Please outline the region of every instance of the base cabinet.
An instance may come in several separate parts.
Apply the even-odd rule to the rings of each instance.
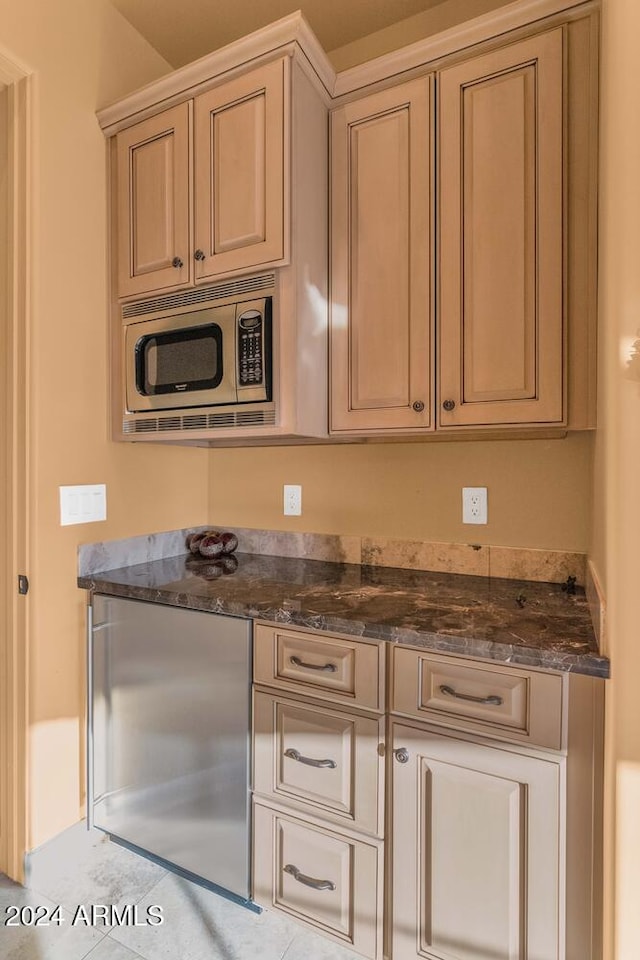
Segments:
[[[393,862],[392,955],[395,960],[560,960],[560,815],[562,758],[548,760],[393,723]]]
[[[259,905],[281,912],[370,960],[383,960],[383,904],[385,881],[385,706],[386,644],[264,623],[255,625],[254,637],[253,746],[253,898]]]
[[[601,780],[603,684],[592,677],[516,667],[304,629],[265,623],[255,629],[253,710],[254,898],[262,906],[280,911],[372,960],[500,960],[601,960]]]

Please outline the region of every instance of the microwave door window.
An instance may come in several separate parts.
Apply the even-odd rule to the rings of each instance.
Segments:
[[[144,337],[139,340],[136,349],[136,383],[138,392],[144,396],[185,393],[203,390],[211,390],[220,386],[223,376],[222,330],[216,323],[208,325]]]

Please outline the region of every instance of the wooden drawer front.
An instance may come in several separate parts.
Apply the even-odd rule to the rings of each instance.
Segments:
[[[254,698],[254,791],[278,799],[283,803],[305,808],[312,805],[317,815],[375,834],[381,834],[383,827],[383,805],[382,798],[384,763],[378,744],[384,743],[383,721],[347,714],[273,697],[264,693],[255,693]]]
[[[384,645],[341,639],[329,636],[316,636],[279,628],[258,625],[255,632],[254,679],[256,683],[275,684],[283,688],[307,693],[323,699],[341,700],[376,709],[382,709],[381,683]]]
[[[381,846],[373,842],[367,843],[309,824],[256,803],[254,807],[254,900],[263,906],[278,909],[323,931],[368,957],[377,959],[381,954],[381,914],[379,902],[383,877]]]
[[[426,654],[397,646],[394,651],[393,711],[433,721],[486,732],[508,739],[529,742],[559,750],[562,745],[562,678],[556,675],[529,672],[507,667],[481,666],[469,661]]]

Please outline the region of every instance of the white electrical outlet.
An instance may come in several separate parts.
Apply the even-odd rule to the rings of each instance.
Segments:
[[[283,504],[285,516],[298,516],[302,514],[302,489],[300,485],[284,485],[284,491]]]
[[[487,524],[488,520],[487,493],[487,487],[468,487],[462,489],[463,515],[463,523],[468,524]]]

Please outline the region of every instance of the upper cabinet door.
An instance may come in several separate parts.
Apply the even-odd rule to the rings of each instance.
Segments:
[[[442,427],[563,422],[563,33],[561,28],[443,70],[439,76],[440,333],[439,364],[439,423]]]
[[[284,148],[285,60],[278,60],[216,87],[195,99],[195,281],[221,274],[281,261],[285,258],[285,153]]]
[[[429,76],[364,98],[336,110],[332,116],[332,156],[331,431],[339,434],[428,429],[432,426],[431,385],[432,381],[431,266],[432,211],[431,206],[432,165],[431,80]]]
[[[118,283],[120,297],[187,285],[191,281],[190,224],[190,103],[183,103],[119,133],[116,139]]]

